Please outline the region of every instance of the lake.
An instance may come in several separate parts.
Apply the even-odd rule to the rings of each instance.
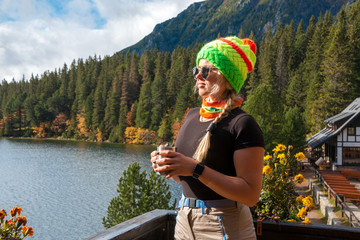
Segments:
[[[0,138],[0,209],[5,209],[9,215],[11,207],[18,206],[23,209],[22,215],[27,216],[29,226],[34,227],[34,236],[28,239],[48,240],[53,239],[83,239],[104,230],[102,219],[107,213],[107,208],[111,199],[117,195],[116,189],[119,179],[130,164],[136,161],[140,164],[142,170],[151,171],[150,156],[151,151],[156,150],[155,146],[132,145],[70,141],[23,139],[10,139]],[[180,198],[181,187],[172,180],[168,180],[173,197]]]

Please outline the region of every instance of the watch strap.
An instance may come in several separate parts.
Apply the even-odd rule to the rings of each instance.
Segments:
[[[193,175],[192,177],[196,179],[198,179],[203,172],[205,167],[204,168],[204,164],[201,162],[197,164],[196,164],[193,170]]]

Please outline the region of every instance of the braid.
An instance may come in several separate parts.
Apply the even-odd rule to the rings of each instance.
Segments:
[[[195,152],[193,158],[200,162],[201,162],[205,159],[208,151],[210,147],[210,142],[211,130],[207,130],[206,134],[204,136],[201,140]],[[228,116],[231,110],[233,105],[235,104],[236,94],[233,90],[229,90],[227,95],[228,97],[225,104],[224,108],[220,114],[213,120],[208,129],[215,127],[211,125],[215,125],[219,122],[224,118]]]

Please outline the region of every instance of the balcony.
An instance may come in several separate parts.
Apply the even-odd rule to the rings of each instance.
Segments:
[[[88,238],[85,240],[171,240],[173,239],[176,216],[176,212],[169,210],[154,210],[124,222]],[[360,239],[360,228],[343,227],[323,225],[305,225],[293,223],[278,223],[263,221],[261,225],[262,234],[257,236],[258,240],[309,240],[315,240],[319,239],[334,240],[352,239],[356,240]],[[254,223],[255,228],[257,227],[257,223],[255,220]],[[257,228],[257,232],[261,229]]]

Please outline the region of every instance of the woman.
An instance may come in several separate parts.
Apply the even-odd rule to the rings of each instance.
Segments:
[[[160,172],[169,171],[165,178],[171,178],[182,185],[183,196],[179,203],[179,207],[175,231],[175,239],[256,239],[252,217],[248,206],[252,206],[257,203],[261,189],[264,148],[264,142],[262,132],[254,119],[240,108],[242,100],[237,95],[243,84],[248,72],[251,72],[256,60],[256,46],[251,40],[234,37],[219,38],[204,45],[197,55],[194,76],[199,95],[203,98],[202,107],[190,110],[184,120],[176,141],[177,152],[169,151],[153,152],[151,160],[155,171]],[[162,155],[162,160],[157,160],[156,154]],[[157,163],[163,165],[156,168]]]

